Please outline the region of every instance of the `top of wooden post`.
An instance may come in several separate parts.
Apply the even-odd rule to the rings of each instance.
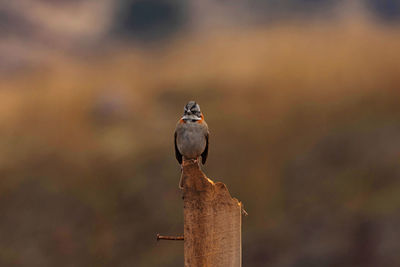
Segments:
[[[184,198],[186,194],[191,194],[192,197],[197,197],[202,198],[205,200],[210,200],[214,198],[217,198],[224,201],[241,207],[242,203],[235,198],[232,198],[225,184],[221,182],[214,182],[205,175],[201,170],[198,162],[196,162],[193,160],[185,160],[182,165],[183,169],[182,174],[184,193]]]

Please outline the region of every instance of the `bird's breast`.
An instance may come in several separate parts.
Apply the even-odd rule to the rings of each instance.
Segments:
[[[203,125],[196,123],[186,123],[184,124],[179,124],[177,128],[177,146],[179,151],[185,158],[192,159],[199,157],[204,150],[206,145],[205,130]]]

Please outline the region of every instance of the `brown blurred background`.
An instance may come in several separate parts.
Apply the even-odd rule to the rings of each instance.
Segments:
[[[183,242],[155,242],[155,234],[181,234],[183,230],[183,206],[178,186],[180,168],[174,157],[173,130],[187,100],[196,100],[201,106],[211,131],[209,160],[203,171],[212,179],[226,183],[232,195],[243,201],[250,216],[243,218],[243,266],[309,267],[342,266],[400,266],[400,7],[400,0],[335,1],[331,0],[247,0],[206,1],[128,0],[20,0],[0,2],[0,266],[183,266]]]

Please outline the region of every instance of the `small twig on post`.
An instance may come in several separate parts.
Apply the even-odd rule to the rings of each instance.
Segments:
[[[184,240],[184,236],[163,236],[159,234],[157,234],[157,241],[162,240]]]

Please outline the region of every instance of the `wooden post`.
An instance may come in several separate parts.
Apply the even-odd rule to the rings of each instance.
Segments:
[[[231,197],[228,190],[224,184],[219,182],[215,183],[206,177],[200,169],[198,164],[192,160],[183,161],[183,168],[182,175],[184,191],[183,195],[184,201],[184,267],[241,267],[242,258],[241,245],[241,226],[242,204],[236,199]]]

